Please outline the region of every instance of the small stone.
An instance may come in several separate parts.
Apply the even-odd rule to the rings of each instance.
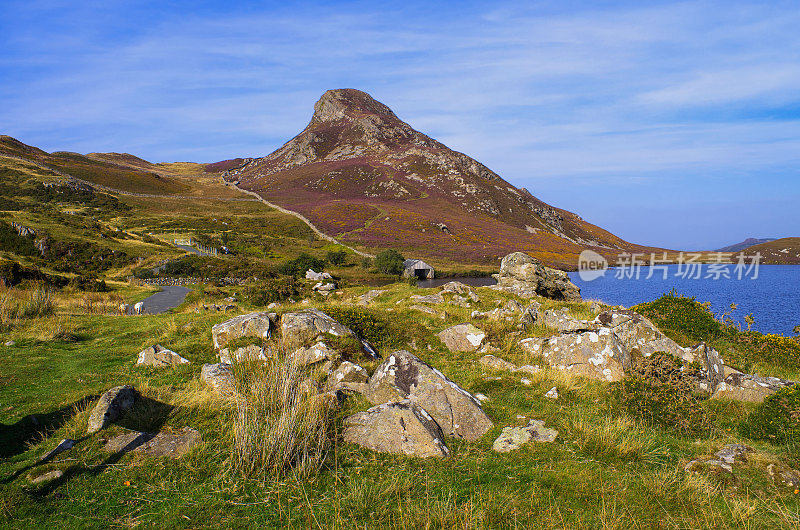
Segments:
[[[439,338],[450,351],[461,352],[476,351],[480,346],[486,336],[484,332],[470,323],[463,323],[451,327],[444,330],[438,334]]]
[[[11,347],[15,346],[16,343],[12,340],[8,340],[10,341],[7,341],[3,344],[7,347]]]
[[[191,363],[175,352],[164,347],[158,343],[143,350],[138,354],[137,365],[160,367],[164,367]]]
[[[76,441],[71,439],[63,439],[54,449],[41,458],[41,462],[47,461],[51,459],[57,455],[74,447]]]
[[[529,424],[524,427],[507,427],[503,428],[501,435],[493,442],[493,451],[504,453],[519,449],[523,445],[532,441],[550,443],[554,442],[558,434],[557,430],[544,427],[544,422],[540,420],[530,420]]]
[[[201,371],[201,380],[218,392],[223,393],[233,391],[235,382],[230,364],[218,363],[216,364],[203,364]]]
[[[490,399],[485,395],[481,393],[476,393],[474,396],[475,398],[481,402],[489,401]]]
[[[532,384],[532,381],[526,378],[522,378],[521,381],[522,384],[529,386]]]
[[[537,365],[524,365],[519,367],[514,371],[519,372],[521,372],[531,374],[531,375],[539,373],[542,369]]]
[[[53,470],[37,476],[29,477],[30,484],[39,484],[61,478],[63,475],[63,471],[59,470]]]
[[[88,433],[91,434],[97,432],[116,420],[133,407],[137,397],[137,393],[133,387],[129,385],[113,387],[101,396],[91,413],[88,422]]]
[[[552,399],[558,399],[559,395],[558,390],[557,392],[557,387],[553,386],[545,395],[545,397]]]
[[[497,370],[515,371],[516,365],[508,361],[502,359],[493,355],[485,355],[478,360],[481,365]]]

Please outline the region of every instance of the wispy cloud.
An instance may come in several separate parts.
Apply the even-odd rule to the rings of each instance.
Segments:
[[[792,3],[700,2],[649,4],[622,2],[599,8],[593,3],[507,3],[490,7],[466,2],[457,9],[412,2],[399,7],[377,7],[371,3],[301,4],[189,4],[111,3],[102,8],[51,2],[11,2],[0,26],[0,129],[46,149],[130,151],[153,160],[207,160],[267,154],[305,126],[313,103],[326,88],[347,87],[366,89],[414,126],[479,159],[517,185],[525,186],[560,206],[577,210],[632,240],[655,234],[676,247],[690,225],[660,226],[645,214],[668,189],[685,189],[684,206],[712,193],[731,206],[776,193],[800,195],[800,184],[786,188],[785,182],[797,173],[800,144],[800,13]],[[708,245],[736,236],[721,229],[709,234]],[[783,223],[800,232],[799,214],[787,211]]]

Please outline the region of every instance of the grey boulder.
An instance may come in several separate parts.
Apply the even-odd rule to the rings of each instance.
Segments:
[[[493,443],[493,450],[497,452],[504,453],[519,449],[523,445],[533,441],[549,443],[554,442],[558,434],[557,430],[545,427],[543,421],[539,420],[530,420],[529,425],[522,427],[504,427],[501,434]]]
[[[313,308],[305,310],[284,314],[281,319],[281,325],[282,339],[290,351],[313,344],[320,337],[328,334],[340,337],[355,336],[351,330],[320,310]]]
[[[224,322],[217,324],[212,327],[212,336],[215,349],[219,350],[224,348],[230,342],[239,338],[246,337],[253,337],[268,338],[277,316],[273,313],[265,312],[253,312],[251,313],[237,316]]]
[[[87,432],[91,434],[99,431],[118,419],[126,412],[132,408],[137,398],[137,394],[134,388],[129,385],[125,385],[112,388],[102,395],[91,412],[89,418]]]
[[[484,332],[470,323],[462,323],[443,330],[437,335],[440,339],[450,351],[459,352],[476,351],[481,345],[486,336]]]
[[[157,344],[144,349],[138,354],[137,365],[160,367],[165,367],[183,364],[189,364],[190,362],[175,352],[164,347],[159,344]]]

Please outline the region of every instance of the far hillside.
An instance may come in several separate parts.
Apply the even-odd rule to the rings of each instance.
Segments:
[[[752,246],[747,249],[747,255],[754,255],[759,252],[762,257],[762,263],[767,264],[800,264],[800,237],[787,237]]]

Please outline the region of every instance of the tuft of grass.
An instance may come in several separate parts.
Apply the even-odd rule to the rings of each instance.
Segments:
[[[266,363],[250,360],[234,363],[233,368],[236,389],[238,396],[233,427],[234,438],[231,460],[234,468],[246,476],[263,480],[270,477],[280,478],[290,473],[302,477],[314,475],[324,461],[330,441],[333,418],[325,398],[307,378],[292,356],[274,355]]]
[[[657,435],[626,415],[598,418],[590,414],[588,410],[582,409],[569,422],[570,429],[575,435],[577,444],[583,453],[602,459],[617,458],[626,461],[651,463],[664,462],[667,453],[665,446],[660,442]]]

